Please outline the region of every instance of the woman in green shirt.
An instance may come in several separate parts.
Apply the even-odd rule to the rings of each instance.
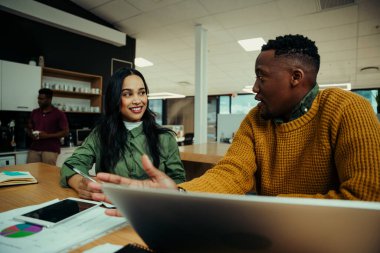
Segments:
[[[185,182],[185,174],[174,134],[171,130],[163,128],[156,123],[154,113],[149,109],[148,92],[148,87],[142,74],[135,69],[127,68],[121,68],[113,75],[107,87],[105,95],[103,116],[100,122],[86,139],[82,145],[75,150],[72,156],[64,161],[87,174],[95,162],[95,172],[108,172],[135,179],[148,179],[149,177],[143,169],[141,162],[141,155],[147,154],[155,166],[172,178],[177,183]],[[76,190],[81,198],[91,199],[91,190],[87,186],[88,180],[70,170],[67,166],[63,165],[61,171],[61,185],[65,187],[71,187]]]

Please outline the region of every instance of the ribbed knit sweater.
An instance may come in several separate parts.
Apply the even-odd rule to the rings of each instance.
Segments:
[[[306,114],[290,122],[277,125],[269,120],[263,120],[257,107],[253,108],[242,122],[229,149],[224,157],[211,169],[206,172],[203,176],[179,185],[188,191],[195,191],[239,194],[243,194],[253,190],[260,195],[338,199],[348,199],[380,201],[380,125],[370,104],[363,98],[356,94],[339,89],[327,89],[319,93],[313,102],[312,106]]]

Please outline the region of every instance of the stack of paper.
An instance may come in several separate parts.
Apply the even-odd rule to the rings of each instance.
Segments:
[[[30,172],[26,171],[3,171],[1,172],[0,173],[0,186],[15,185],[24,184],[28,184],[37,183],[37,181],[36,179]]]
[[[39,205],[24,207],[0,213],[0,252],[13,253],[38,253],[65,252],[94,240],[99,237],[127,225],[125,218],[121,217],[115,217],[107,216],[104,212],[104,208],[98,207],[75,217],[65,222],[58,224],[51,228],[47,228],[16,221],[14,217],[41,207],[58,202],[58,200],[53,200]]]

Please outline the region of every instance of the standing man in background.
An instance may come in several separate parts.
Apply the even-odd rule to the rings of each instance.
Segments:
[[[56,161],[59,153],[60,153],[60,138],[66,136],[69,132],[68,122],[65,114],[51,104],[53,95],[52,90],[44,88],[39,90],[38,100],[39,108],[33,110],[28,123],[28,134],[33,140],[28,154],[27,163],[42,162],[49,164],[56,165]]]

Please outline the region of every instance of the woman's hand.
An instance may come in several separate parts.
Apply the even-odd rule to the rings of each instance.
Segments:
[[[101,192],[95,188],[90,187],[89,184],[91,181],[81,176],[82,175],[74,174],[68,181],[68,185],[69,183],[70,187],[77,191],[78,195],[80,198],[92,200],[92,193],[97,192]]]
[[[122,184],[142,188],[153,188],[170,189],[177,190],[178,188],[175,182],[169,177],[164,173],[155,168],[147,156],[143,155],[141,159],[144,170],[149,175],[150,179],[144,180],[139,180],[122,177],[118,175],[107,173],[97,173],[97,180],[101,182],[111,183],[116,184]],[[88,186],[92,189],[92,199],[97,201],[101,201],[111,203],[109,199],[101,192],[101,184],[92,182],[89,182]],[[121,213],[114,209],[112,210],[106,210],[106,214],[113,216],[121,216]]]

